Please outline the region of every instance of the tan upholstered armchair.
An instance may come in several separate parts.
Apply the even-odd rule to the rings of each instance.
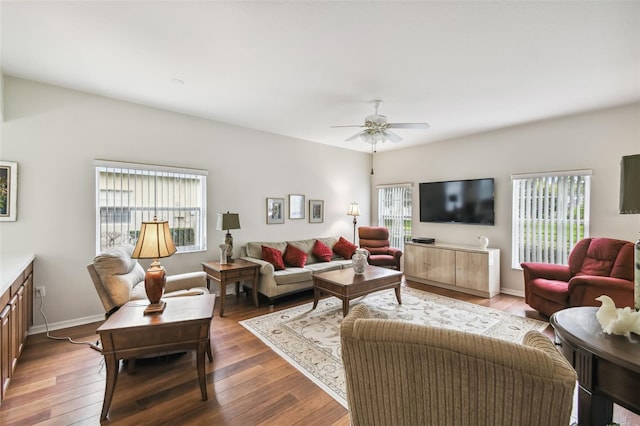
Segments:
[[[136,260],[131,258],[134,246],[126,244],[111,248],[99,254],[87,268],[105,310],[106,317],[130,300],[147,300],[144,283],[145,271]],[[189,295],[199,295],[209,293],[206,286],[206,274],[202,271],[169,276],[168,275],[164,298]]]
[[[341,323],[342,357],[345,371],[348,401],[352,425],[513,425],[568,426],[577,374],[548,338],[539,332],[528,332],[521,345],[483,336],[391,320],[369,318],[369,312],[365,305],[356,305]]]

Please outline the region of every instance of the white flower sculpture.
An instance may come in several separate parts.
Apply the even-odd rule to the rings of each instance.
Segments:
[[[603,303],[596,313],[596,318],[600,324],[604,333],[611,334],[629,336],[632,332],[640,335],[640,313],[629,307],[620,308],[616,308],[615,304],[609,296],[603,295],[595,299]]]

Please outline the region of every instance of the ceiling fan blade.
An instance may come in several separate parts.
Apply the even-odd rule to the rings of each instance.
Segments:
[[[385,132],[384,130],[384,136],[389,140],[394,143],[400,142],[402,139],[401,137],[394,133],[390,131],[386,130]]]
[[[352,136],[346,139],[345,141],[351,141],[358,138],[360,135],[366,133],[366,130],[362,130],[364,131],[359,132]]]
[[[388,123],[387,127],[390,128],[411,129],[429,129],[430,127],[428,123]]]
[[[357,127],[361,128],[366,126],[362,125],[340,125],[338,126],[329,126],[332,128],[338,128],[353,127]]]

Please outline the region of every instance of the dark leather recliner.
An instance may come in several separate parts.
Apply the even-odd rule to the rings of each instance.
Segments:
[[[384,227],[359,227],[358,230],[360,247],[369,251],[368,262],[371,265],[385,267],[400,270],[400,260],[402,255],[402,251],[396,248],[390,247],[389,236],[389,230]]]
[[[568,307],[583,306],[600,306],[600,302],[594,299],[604,294],[612,298],[617,307],[634,306],[634,275],[633,258],[634,244],[628,241],[606,238],[587,238],[578,242],[569,255],[568,265],[562,265],[542,263],[521,263],[524,273],[525,300],[528,305],[545,315],[550,316],[557,311]]]

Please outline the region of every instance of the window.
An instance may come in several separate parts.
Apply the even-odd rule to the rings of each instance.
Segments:
[[[589,236],[590,170],[512,175],[513,193],[512,243],[512,268],[520,268],[520,262],[535,262],[567,264],[570,251],[578,241]]]
[[[206,179],[208,172],[204,170],[184,169],[169,167],[96,160],[94,164],[96,172],[96,251],[100,252],[112,246],[127,243],[135,245],[143,221],[152,221],[155,215],[159,220],[167,220],[178,252],[206,251]]]
[[[390,237],[390,246],[404,251],[404,243],[411,240],[412,212],[412,184],[405,184],[383,185],[378,186],[378,225],[383,226],[389,229]]]

